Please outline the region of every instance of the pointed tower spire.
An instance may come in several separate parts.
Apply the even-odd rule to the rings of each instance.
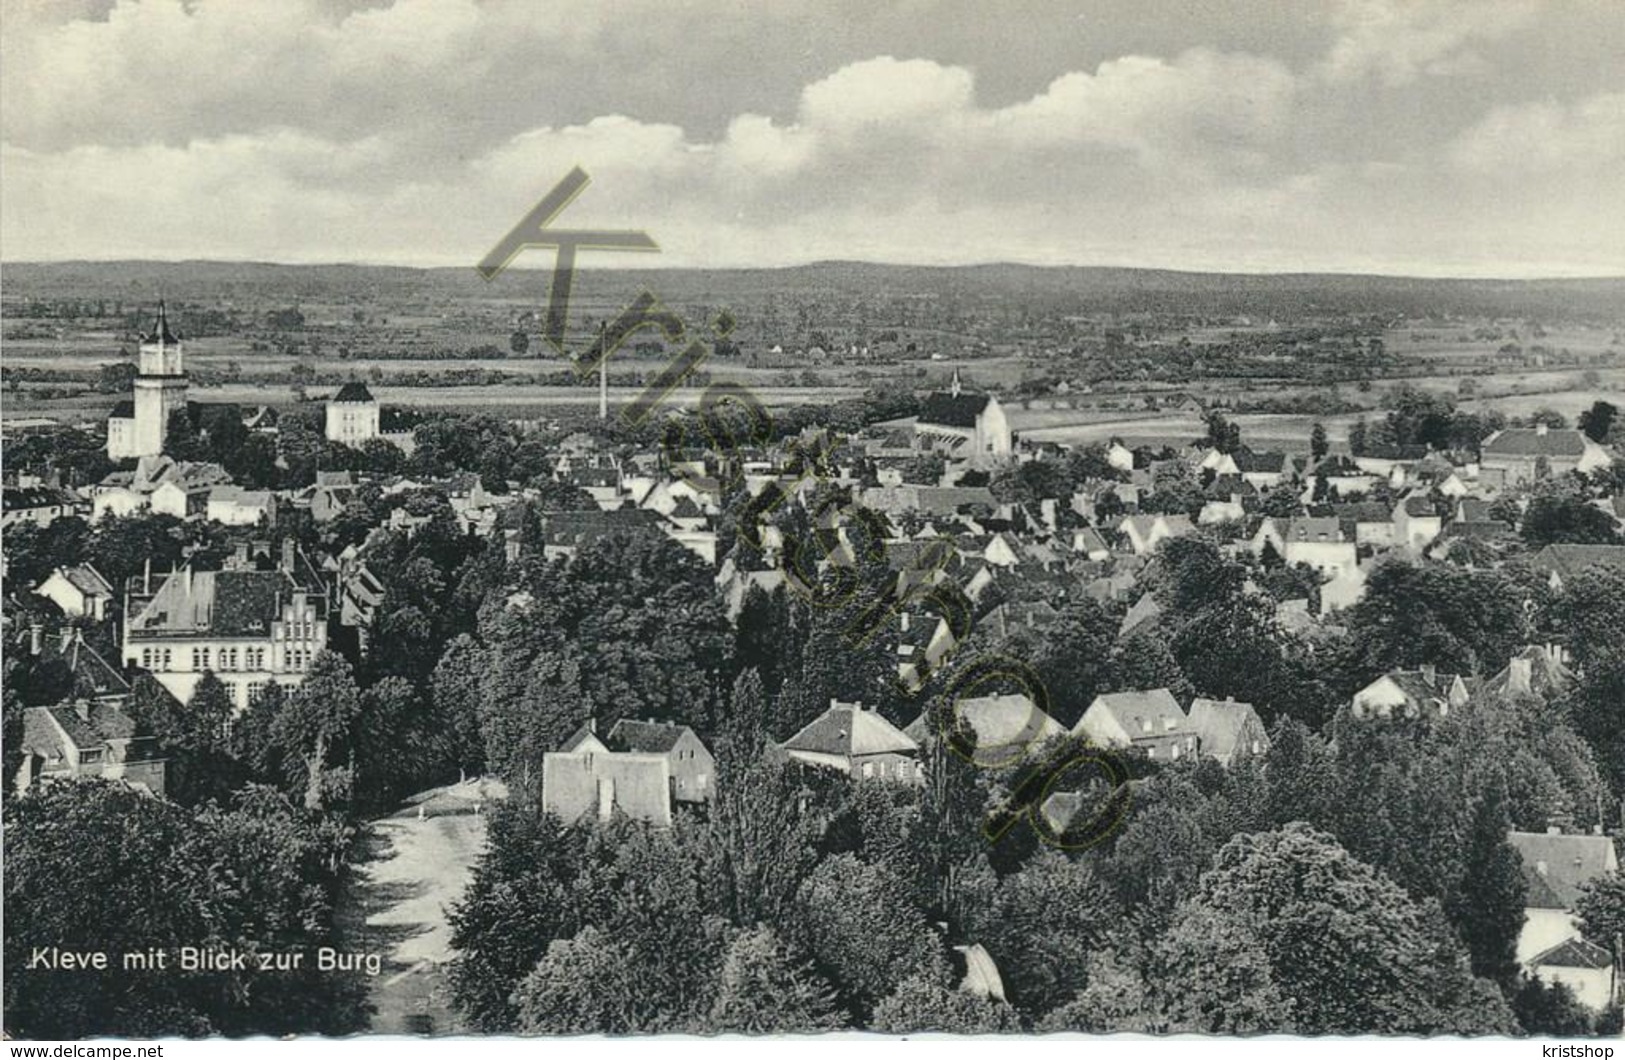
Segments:
[[[952,396],[957,397],[961,395],[962,389],[958,366],[955,366],[953,373],[950,391]]]
[[[160,297],[153,333],[147,341],[155,343],[172,344],[178,342],[177,338],[171,331],[167,322],[167,310],[165,300]]]

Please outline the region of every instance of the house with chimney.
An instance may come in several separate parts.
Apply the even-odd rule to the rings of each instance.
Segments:
[[[1354,718],[1362,720],[1401,718],[1438,720],[1448,716],[1450,711],[1468,702],[1470,692],[1462,676],[1439,672],[1432,664],[1425,664],[1415,670],[1391,670],[1355,693],[1351,702],[1351,713]]]
[[[117,705],[127,704],[132,688],[121,669],[108,661],[85,639],[82,628],[67,626],[49,632],[43,624],[36,622],[17,632],[5,646],[7,652],[30,656],[39,664],[59,664],[72,678],[73,687],[98,702]]]
[[[673,802],[702,803],[710,801],[715,795],[716,765],[713,755],[689,726],[650,720],[621,719],[612,726],[603,743],[609,753],[663,756],[666,760]]]
[[[1167,688],[1159,688],[1145,691],[1129,691],[1101,694],[1094,699],[1072,730],[1073,735],[1087,737],[1094,746],[1138,750],[1154,761],[1175,761],[1195,754],[1198,749],[1198,736],[1181,707]]]
[[[906,783],[923,783],[923,765],[919,759],[919,744],[871,708],[865,708],[861,703],[832,700],[828,710],[780,745],[789,759],[842,772],[854,780],[883,780]]]
[[[1581,936],[1574,911],[1585,886],[1595,880],[1619,873],[1619,863],[1613,839],[1596,831],[1591,834],[1565,834],[1561,827],[1551,826],[1545,833],[1510,831],[1508,842],[1521,857],[1526,891],[1524,921],[1517,942],[1516,959],[1533,976],[1549,983],[1564,982],[1582,1003],[1598,1011],[1605,1009],[1619,996],[1612,953]]]
[[[1606,450],[1592,442],[1580,430],[1551,428],[1544,423],[1528,428],[1507,428],[1493,433],[1480,444],[1480,478],[1492,486],[1506,486],[1529,483],[1543,476],[1557,477],[1572,471],[1587,473],[1607,466],[1612,461]]]
[[[188,702],[204,672],[212,672],[224,683],[238,711],[247,708],[251,695],[272,682],[290,689],[302,683],[316,657],[328,646],[329,595],[324,579],[290,538],[283,540],[274,569],[258,570],[241,549],[220,571],[195,570],[192,564],[155,578],[149,570],[131,579],[126,589],[125,616],[121,655],[124,665],[148,671],[180,702]]]
[[[956,698],[951,714],[937,720],[945,725],[955,723],[965,726],[975,738],[975,748],[970,757],[984,769],[1014,765],[1038,751],[1048,740],[1065,735],[1067,730],[1028,696],[1019,692]],[[929,739],[948,736],[947,732],[934,732],[932,712],[927,708],[902,731],[922,747]]]
[[[1339,520],[1334,517],[1315,517],[1285,518],[1265,517],[1249,542],[1249,548],[1255,555],[1264,556],[1266,548],[1271,549],[1289,566],[1307,565],[1328,579],[1346,575],[1358,566],[1356,543],[1346,535]]]
[[[1182,514],[1154,514],[1124,516],[1117,529],[1125,535],[1135,556],[1152,554],[1163,541],[1192,534],[1195,528],[1189,516]]]
[[[74,490],[41,484],[29,485],[7,485],[0,489],[0,530],[24,523],[30,523],[42,528],[50,525],[58,518],[85,514],[90,507]]]
[[[26,708],[21,743],[22,763],[10,781],[12,790],[20,794],[35,786],[59,781],[96,778],[119,781],[161,797],[165,792],[165,762],[152,738],[138,736],[135,722],[118,704],[87,698],[78,698],[58,706]]]
[[[1268,751],[1270,741],[1264,726],[1252,704],[1236,701],[1232,696],[1221,700],[1202,697],[1192,699],[1188,720],[1190,729],[1196,734],[1198,754],[1213,758],[1226,767],[1243,758],[1259,758]]]
[[[1552,644],[1528,645],[1512,655],[1506,667],[1484,681],[1483,690],[1487,693],[1509,696],[1551,699],[1561,695],[1571,687],[1575,676],[1567,665],[1562,647]]]
[[[107,615],[108,608],[114,599],[114,588],[93,565],[87,563],[66,567],[57,567],[33,592],[51,601],[68,617],[87,619],[92,622],[101,622]]]

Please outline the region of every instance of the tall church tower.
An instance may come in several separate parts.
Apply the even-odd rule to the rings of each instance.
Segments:
[[[134,401],[116,407],[108,423],[108,453],[112,460],[161,455],[171,413],[186,407],[187,379],[184,369],[181,340],[169,329],[165,305],[161,300],[152,332],[142,338],[139,348],[138,373],[134,381]]]

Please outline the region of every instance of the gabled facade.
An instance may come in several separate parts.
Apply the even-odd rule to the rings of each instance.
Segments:
[[[93,565],[82,564],[71,567],[58,567],[34,590],[35,594],[51,600],[69,617],[85,618],[98,623],[104,619],[114,596],[114,589]]]
[[[1355,693],[1351,705],[1352,716],[1360,720],[1400,718],[1409,719],[1423,718],[1440,719],[1468,701],[1469,694],[1465,681],[1457,675],[1439,673],[1429,664],[1418,669],[1391,671]]]
[[[1198,696],[1192,701],[1189,716],[1189,726],[1196,733],[1198,754],[1215,759],[1226,767],[1243,758],[1259,758],[1268,751],[1270,741],[1261,720],[1252,705],[1229,698],[1222,701]]]
[[[1103,694],[1094,699],[1072,731],[1073,735],[1084,735],[1096,746],[1142,750],[1151,760],[1169,762],[1195,754],[1198,748],[1197,735],[1191,728],[1185,714],[1167,688]]]
[[[551,752],[543,755],[542,810],[569,825],[586,818],[609,822],[617,813],[664,829],[672,825],[671,778],[666,756],[659,754],[603,753],[587,747],[573,752]]]
[[[1597,954],[1589,951],[1580,934],[1574,911],[1585,885],[1597,879],[1618,874],[1620,863],[1611,836],[1564,834],[1556,827],[1544,833],[1511,831],[1507,841],[1521,856],[1526,892],[1524,922],[1517,941],[1516,958],[1532,974],[1547,981],[1565,982],[1587,1005],[1600,1010],[1618,995],[1610,959],[1605,970]]]
[[[784,743],[781,747],[791,759],[841,772],[856,780],[875,779],[918,784],[923,778],[923,765],[918,761],[919,744],[871,709],[865,709],[861,704],[832,701],[830,708]]]
[[[701,803],[710,801],[715,795],[716,765],[713,755],[689,726],[624,719],[616,722],[603,742],[610,752],[664,756],[671,781],[671,797],[678,802]]]
[[[178,701],[188,702],[204,672],[213,672],[225,685],[238,711],[246,708],[255,691],[272,682],[289,689],[300,685],[315,659],[327,647],[329,599],[323,579],[296,550],[291,539],[284,542],[281,560],[276,570],[229,569],[197,572],[189,565],[154,582],[150,575],[136,577],[127,589],[122,654],[124,665],[149,671]]]
[[[1039,749],[1046,741],[1067,734],[1065,728],[1023,693],[1003,694],[960,698],[954,702],[952,717],[974,733],[976,744],[972,759],[981,767],[1000,767],[1014,765]],[[931,731],[931,712],[925,709],[903,732],[918,744],[948,735]]]
[[[23,759],[16,776],[10,778],[13,790],[21,794],[36,785],[66,780],[95,778],[119,780],[161,797],[165,791],[165,760],[158,754],[154,740],[138,736],[135,723],[118,705],[84,699],[57,706],[30,708],[24,712],[24,728],[21,748]]]

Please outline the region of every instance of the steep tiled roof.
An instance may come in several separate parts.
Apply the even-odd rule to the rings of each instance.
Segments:
[[[1258,721],[1256,712],[1251,704],[1232,700],[1221,701],[1197,696],[1192,702],[1189,717],[1189,725],[1198,735],[1202,753],[1217,757],[1225,757],[1234,753],[1250,721]],[[1259,722],[1260,732],[1263,725]]]
[[[1536,955],[1527,962],[1530,966],[1598,970],[1610,968],[1613,962],[1611,953],[1601,946],[1582,938],[1570,938]]]
[[[1282,520],[1277,523],[1284,541],[1301,543],[1320,542],[1336,542],[1341,540],[1341,525],[1336,518],[1303,517],[1287,520]]]
[[[1121,728],[1132,736],[1139,736],[1145,731],[1140,723],[1142,718],[1151,722],[1150,735],[1161,735],[1169,730],[1165,722],[1172,721],[1174,729],[1186,728],[1187,719],[1169,690],[1164,687],[1146,691],[1128,691],[1098,695],[1089,710],[1099,706],[1111,715]],[[1074,732],[1081,731],[1082,720]]]
[[[1481,456],[1493,457],[1498,456],[1530,457],[1543,456],[1579,457],[1585,453],[1585,438],[1579,430],[1551,429],[1544,431],[1534,428],[1507,428],[1491,435],[1480,444]]]
[[[585,744],[594,751],[600,748],[607,751],[608,749],[597,737],[593,721],[589,720],[581,725],[560,747],[561,752],[574,752],[582,749]]]
[[[369,403],[376,401],[365,384],[357,381],[345,383],[330,400],[337,402]]]
[[[975,732],[978,749],[1018,748],[1024,746],[1036,747],[1047,739],[1064,734],[1066,730],[1024,694],[1015,694],[969,697],[958,700],[954,707],[954,715]],[[923,741],[929,734],[929,711],[924,711],[904,731],[912,740]]]
[[[114,405],[109,415],[109,419],[134,419],[134,404],[133,400],[121,400]]]
[[[1278,473],[1287,469],[1287,456],[1280,452],[1258,452],[1244,446],[1235,450],[1231,455],[1238,471],[1245,473]]]
[[[279,602],[299,589],[293,579],[284,571],[207,571],[187,573],[183,570],[170,575],[149,603],[131,622],[130,634],[144,636],[207,632],[215,636],[267,636],[278,613]]]
[[[1584,884],[1617,869],[1617,859],[1613,851],[1612,839],[1606,836],[1541,833],[1512,831],[1507,840],[1522,857],[1525,879],[1530,888],[1526,906],[1574,910]]]
[[[111,584],[90,564],[62,568],[63,576],[80,591],[88,595],[111,595],[113,591]]]
[[[613,751],[665,754],[671,750],[690,728],[680,725],[622,719],[617,722],[608,735],[606,743]]]
[[[1135,629],[1146,623],[1154,621],[1162,614],[1164,609],[1151,593],[1144,593],[1125,615],[1118,632],[1118,638],[1126,636]]]
[[[5,511],[11,511],[60,506],[72,506],[78,502],[77,496],[68,491],[41,486],[31,487],[4,487],[0,494],[0,503]]]
[[[1531,563],[1538,568],[1554,572],[1570,578],[1588,566],[1602,566],[1625,571],[1625,545],[1551,544],[1532,557]]]
[[[929,395],[924,401],[919,418],[919,422],[963,428],[973,428],[977,418],[990,402],[987,394],[965,394],[955,395],[943,392],[937,392]]]
[[[918,750],[917,743],[874,711],[847,704],[838,704],[831,707],[783,744],[785,750],[844,756],[855,756],[888,753],[911,753]]]
[[[663,518],[651,509],[620,509],[612,511],[593,510],[553,512],[543,516],[545,537],[550,543],[574,545],[604,537],[618,531],[637,531],[657,528]]]
[[[74,675],[77,682],[81,681],[89,685],[98,696],[119,696],[129,693],[130,686],[121,671],[107,662],[84,638],[80,630],[71,627],[54,636],[48,635],[41,637],[41,656],[60,660]],[[33,635],[29,629],[20,629],[13,643],[18,652],[27,653]]]

